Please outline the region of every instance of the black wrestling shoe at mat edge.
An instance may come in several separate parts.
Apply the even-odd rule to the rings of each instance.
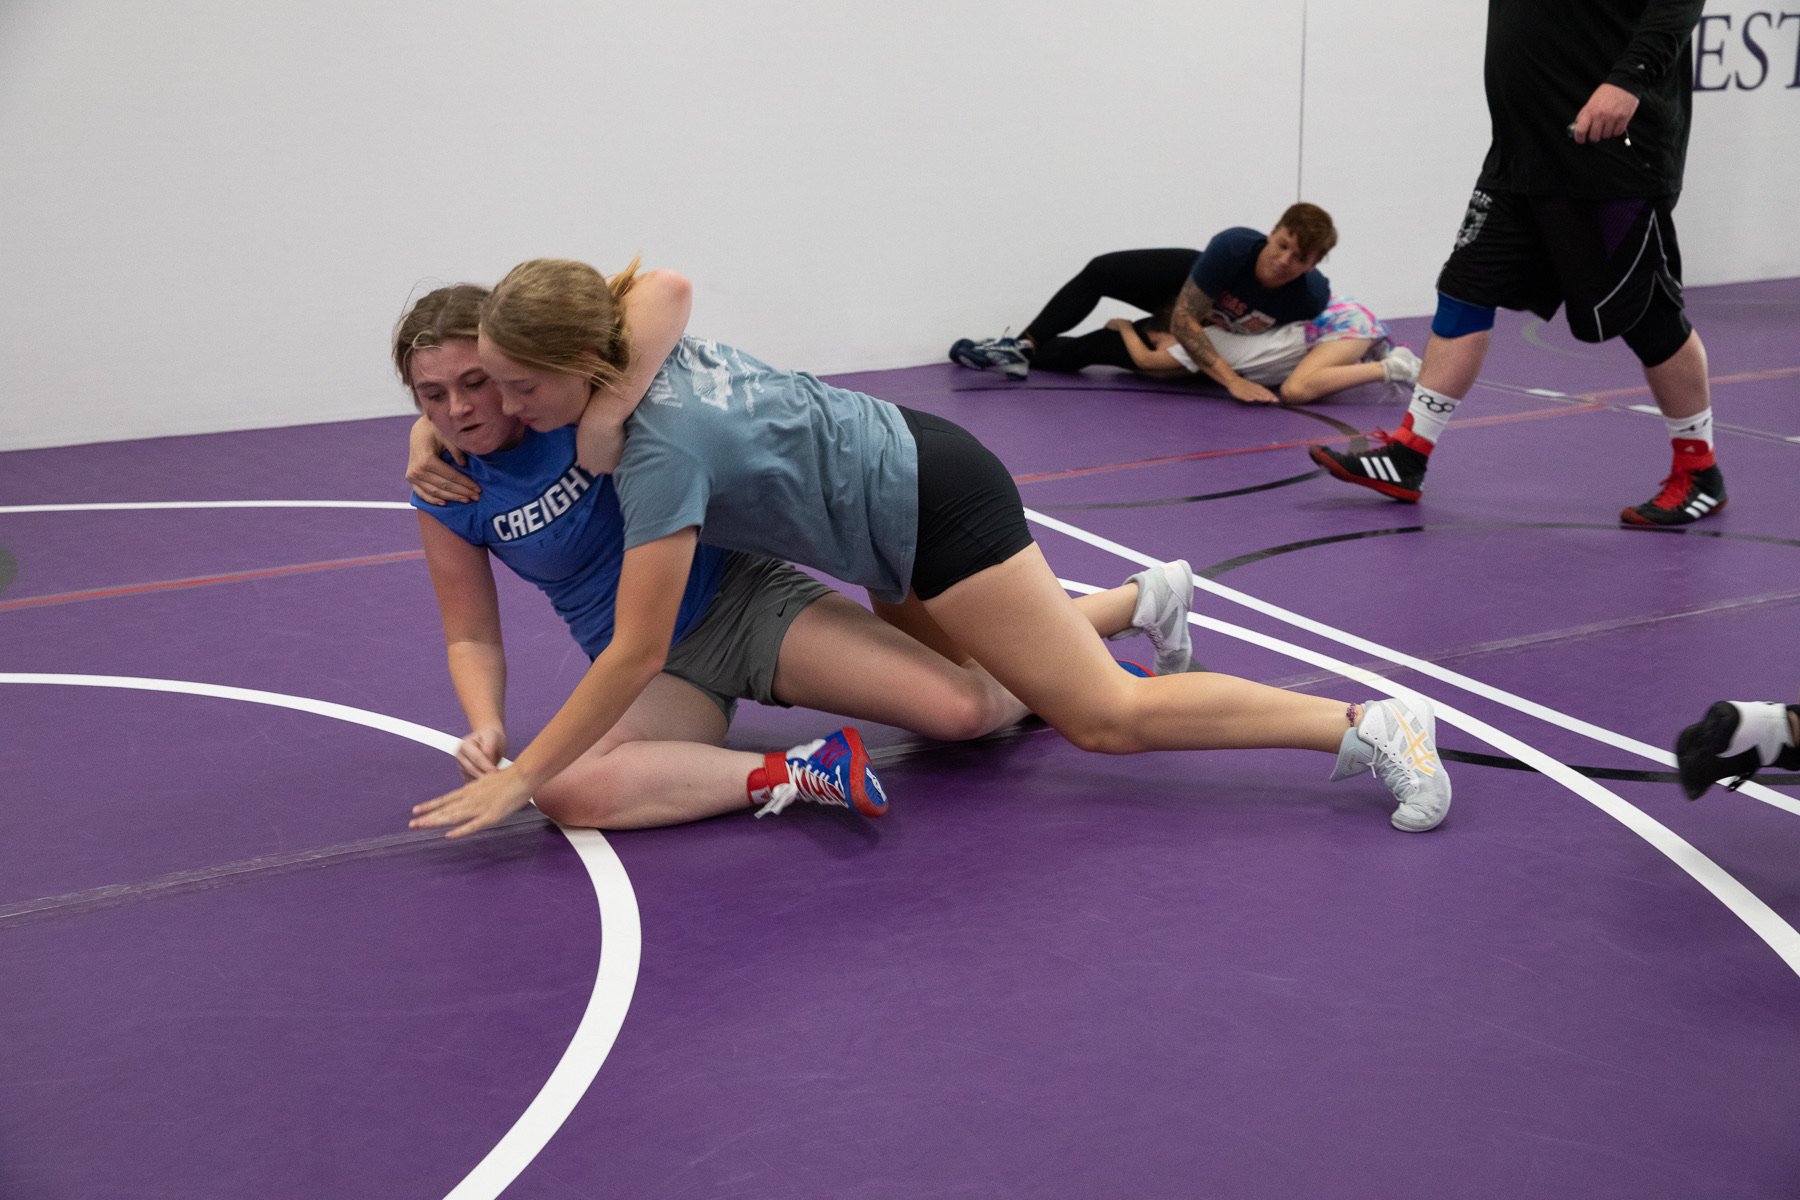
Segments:
[[[1800,768],[1800,750],[1788,740],[1791,735],[1787,706],[1775,703],[1718,701],[1709,706],[1701,720],[1683,729],[1676,739],[1675,752],[1680,781],[1688,800],[1698,799],[1713,783],[1729,780],[1725,785],[1731,791],[1753,777],[1761,767],[1772,765],[1784,770]],[[1763,750],[1767,749],[1769,761],[1765,762]]]

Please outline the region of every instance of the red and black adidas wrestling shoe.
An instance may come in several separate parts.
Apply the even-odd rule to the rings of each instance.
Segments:
[[[1368,447],[1358,452],[1354,442],[1349,452],[1334,451],[1322,446],[1312,446],[1308,452],[1313,461],[1339,479],[1366,487],[1397,500],[1410,503],[1418,503],[1429,456],[1379,430],[1376,435],[1383,442],[1379,448]]]

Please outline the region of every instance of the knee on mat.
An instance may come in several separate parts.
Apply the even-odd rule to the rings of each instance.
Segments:
[[[957,694],[951,702],[932,705],[926,728],[917,730],[926,736],[943,741],[963,741],[981,738],[1013,720],[1016,709],[1007,695],[995,685],[991,687],[973,686]]]
[[[1094,753],[1118,755],[1137,753],[1144,748],[1133,729],[1115,714],[1103,713],[1086,713],[1056,725],[1058,732],[1079,749]]]
[[[999,722],[988,719],[982,711],[970,709],[964,712],[954,713],[935,713],[927,728],[919,731],[932,739],[942,741],[964,741],[977,739],[991,732],[998,727]]]
[[[534,804],[542,814],[560,824],[588,828],[609,828],[617,826],[630,809],[631,802],[614,778],[614,773],[603,764],[598,767],[584,771],[578,783],[565,775],[552,780],[539,789],[533,798]]]

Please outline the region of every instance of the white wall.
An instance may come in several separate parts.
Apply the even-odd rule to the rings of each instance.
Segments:
[[[1800,196],[1800,5],[1791,0],[1709,0],[1698,33],[1697,93],[1683,198],[1677,212],[1686,281],[1697,285],[1800,276],[1800,241],[1792,208]]]
[[[1323,267],[1337,290],[1357,297],[1381,315],[1423,315],[1435,308],[1435,276],[1451,246],[1489,142],[1489,122],[1481,83],[1486,6],[1466,0],[1387,0],[1382,22],[1371,22],[1368,7],[1346,3],[1311,3],[1307,10],[1307,64],[1300,192],[1332,212],[1341,240]]]
[[[699,289],[694,327],[780,362],[825,371],[934,362],[952,338],[1018,325],[1091,254],[1129,246],[1198,244],[1224,224],[1265,224],[1300,194],[1334,210],[1346,240],[1327,265],[1337,283],[1390,315],[1421,314],[1487,139],[1479,76],[1483,5],[1389,0],[1378,19],[1348,0],[1090,4],[700,0],[474,3],[194,0],[5,0],[0,18],[0,449],[397,413],[406,403],[385,361],[387,333],[414,290],[444,280],[492,281],[522,257],[566,254],[613,269],[634,255],[688,272]],[[1800,20],[1754,33],[1775,63],[1768,85],[1701,93],[1682,227],[1695,282],[1800,274],[1800,243],[1778,217],[1799,180],[1800,90],[1788,89]],[[1718,75],[1756,70],[1740,28],[1759,3],[1715,2]]]

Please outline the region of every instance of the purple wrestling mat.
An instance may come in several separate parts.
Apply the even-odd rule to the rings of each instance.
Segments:
[[[894,806],[878,825],[810,808],[646,832],[565,835],[532,812],[458,845],[404,829],[409,806],[454,784],[445,746],[463,731],[399,470],[406,418],[0,455],[0,684],[7,833],[0,841],[0,1197],[873,1197],[1790,1198],[1800,1193],[1800,807],[1792,781],[1684,801],[1663,751],[1712,699],[1789,698],[1800,682],[1800,529],[1794,518],[1800,458],[1800,280],[1690,291],[1710,354],[1729,509],[1686,533],[1620,530],[1616,512],[1655,493],[1669,444],[1629,353],[1504,315],[1487,365],[1414,507],[1321,477],[1303,447],[1399,423],[1400,392],[1366,387],[1301,411],[1240,407],[1213,393],[1099,373],[1015,383],[941,364],[839,381],[967,424],[1015,472],[1049,561],[1071,585],[1112,586],[1148,558],[1187,557],[1203,575],[1195,654],[1213,669],[1352,700],[1398,685],[1433,697],[1457,790],[1449,820],[1424,837],[1396,833],[1373,780],[1328,784],[1329,758],[1297,752],[1088,756],[1039,726],[955,746],[865,726]],[[516,742],[547,720],[586,664],[541,596],[501,573]],[[819,713],[744,706],[731,744],[776,749],[837,725]],[[1423,320],[1396,329],[1422,349]]]

